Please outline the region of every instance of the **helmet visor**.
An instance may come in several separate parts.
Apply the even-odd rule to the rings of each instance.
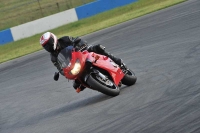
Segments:
[[[54,40],[51,36],[47,43],[43,46],[45,50],[49,52],[53,52],[54,50]]]

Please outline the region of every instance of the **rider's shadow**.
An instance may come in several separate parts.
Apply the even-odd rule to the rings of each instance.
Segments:
[[[57,116],[65,113],[74,111],[84,107],[90,106],[90,105],[102,102],[111,98],[113,97],[111,97],[106,95],[100,94],[98,95],[92,96],[92,97],[77,101],[69,103],[66,105],[65,106],[54,109],[52,109],[48,111],[43,112],[39,114],[32,116],[23,121],[23,120],[19,122],[12,126],[14,127],[18,127],[28,125],[33,125],[39,123],[39,122],[49,118]]]
[[[107,100],[111,98],[112,98],[112,97],[99,93],[101,94],[97,95],[81,100],[70,103],[66,106],[59,109],[59,111],[58,109],[56,113],[69,112],[79,109],[83,107],[90,106],[90,105],[99,103]]]

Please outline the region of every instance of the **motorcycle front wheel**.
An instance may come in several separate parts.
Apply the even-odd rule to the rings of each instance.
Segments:
[[[114,84],[111,80],[106,81],[111,83],[107,83],[111,85],[106,85],[106,83],[104,83],[104,82],[100,80],[98,76],[94,74],[93,74],[89,76],[87,80],[87,84],[93,89],[98,91],[104,94],[111,96],[116,96],[120,94],[120,90],[118,86]]]

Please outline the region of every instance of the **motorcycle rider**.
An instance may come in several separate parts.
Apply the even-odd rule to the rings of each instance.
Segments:
[[[40,43],[44,49],[50,53],[50,57],[52,62],[54,65],[62,75],[64,75],[63,71],[57,59],[59,52],[63,49],[68,46],[73,45],[73,42],[74,38],[70,36],[64,36],[58,39],[57,38],[54,34],[50,32],[47,32],[43,34],[40,39]],[[95,45],[92,45],[88,46],[86,41],[85,41],[80,38],[79,37],[80,41],[77,45],[84,48],[84,49],[89,51],[90,52],[95,52],[95,53],[107,56],[111,59],[117,64],[120,66],[125,66],[125,65],[122,61],[122,59],[116,57],[110,53],[105,50],[105,47],[99,44]],[[80,84],[79,81],[75,80],[73,84],[74,89],[79,93],[81,91],[85,88],[85,87]]]

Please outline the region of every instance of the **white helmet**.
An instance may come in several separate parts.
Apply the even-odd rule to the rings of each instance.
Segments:
[[[58,39],[57,38],[54,34],[50,32],[47,32],[43,34],[40,39],[40,43],[46,51],[51,52],[55,51],[58,43]]]

